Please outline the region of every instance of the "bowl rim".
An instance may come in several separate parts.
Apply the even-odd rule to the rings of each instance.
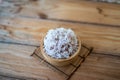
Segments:
[[[78,48],[76,52],[68,58],[60,58],[62,59],[58,58],[59,59],[55,58],[54,58],[50,56],[44,51],[44,46],[43,48],[44,42],[44,37],[46,36],[42,37],[42,40],[40,44],[41,52],[41,53],[45,59],[48,58],[53,61],[63,62],[64,61],[68,61],[72,59],[78,55],[81,49],[81,41],[79,36],[77,36],[78,44]]]

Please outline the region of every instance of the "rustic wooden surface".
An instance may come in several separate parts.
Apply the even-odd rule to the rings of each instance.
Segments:
[[[0,80],[21,80],[25,79],[30,80],[65,80],[61,76],[49,68],[40,64],[43,64],[41,63],[33,57],[29,56],[33,53],[37,46],[39,46],[41,38],[49,29],[59,27],[71,28],[81,37],[82,43],[86,44],[87,46],[94,47],[93,53],[87,57],[85,61],[77,71],[71,78],[70,80],[81,80],[79,79],[86,80],[119,80],[120,78],[120,9],[120,5],[114,4],[101,3],[93,2],[95,3],[90,2],[75,0],[69,0],[71,1],[65,0],[58,1],[54,0],[51,1],[47,0],[24,0],[18,1],[8,0],[4,0],[0,6]]]
[[[0,5],[2,9],[0,9],[1,13],[1,15],[5,15],[14,14],[18,16],[30,17],[34,18],[38,18],[54,20],[72,21],[83,22],[87,23],[104,24],[118,26],[120,26],[120,5],[118,4],[112,4],[100,3],[88,1],[75,0],[51,0],[30,0],[28,3],[28,0],[24,0],[14,1],[11,0],[7,2],[7,0]],[[7,13],[4,13],[5,12]]]
[[[94,52],[104,53],[107,54],[120,55],[120,27],[112,27],[97,25],[86,24],[72,23],[64,22],[54,21],[46,20],[42,20],[27,18],[10,18],[6,17],[2,18],[1,17],[0,23],[1,33],[0,38],[1,36],[0,41],[9,42],[13,42],[25,44],[34,45],[39,46],[40,45],[40,41],[42,37],[49,29],[57,27],[64,27],[73,29],[81,38],[82,39],[82,43],[87,44],[87,46],[91,46],[94,47]]]

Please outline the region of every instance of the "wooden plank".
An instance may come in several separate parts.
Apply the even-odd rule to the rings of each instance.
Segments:
[[[120,55],[120,28],[118,27],[114,27],[102,26],[94,25],[82,24],[74,23],[60,22],[56,21],[42,20],[26,18],[5,18],[5,17],[0,19],[0,41],[9,42],[13,42],[25,44],[34,45],[39,46],[40,45],[40,41],[43,36],[49,29],[59,27],[71,28],[72,29],[76,32],[76,34],[80,36],[83,44],[87,44],[85,45],[94,47],[94,52],[109,54],[116,55]]]
[[[64,80],[61,76],[57,74],[53,71],[47,67],[40,64],[40,62],[34,58],[35,57],[30,56],[34,51],[36,47],[29,46],[23,45],[16,45],[10,44],[0,43],[0,74],[7,76],[10,76],[17,77],[21,79],[26,79],[26,77],[28,77],[28,80],[29,80],[29,78],[35,80],[35,79],[42,80],[56,80],[57,77],[58,80],[62,80],[60,79]],[[53,77],[54,75],[55,77]]]
[[[0,74],[7,76],[9,76],[22,79],[35,80],[35,79],[42,80],[64,80],[61,75],[58,74],[49,68],[45,66],[42,65],[42,62],[40,62],[36,59],[35,58],[30,56],[30,55],[34,50],[35,47],[22,45],[16,45],[10,44],[0,43]],[[91,54],[87,59],[81,66],[76,73],[72,76],[71,80],[78,80],[80,79],[89,80],[87,79],[92,80],[104,79],[109,80],[119,80],[120,78],[120,60],[119,56],[113,56],[97,54]]]
[[[85,62],[83,63],[79,69],[71,79],[71,80],[75,79],[73,80],[119,80],[120,78],[120,55],[119,57],[117,56],[104,55],[98,54],[91,54],[91,55],[87,57]]]
[[[19,1],[19,3],[16,1],[10,2],[4,1],[4,2],[1,6],[1,15],[3,11],[8,13],[8,15],[11,14],[22,16],[24,16],[36,18],[50,19],[55,20],[61,20],[83,22],[94,23],[103,24],[112,25],[116,25],[120,26],[120,5],[114,4],[101,3],[97,2],[85,1],[80,1],[76,0],[74,1],[56,0],[34,0],[36,1],[32,0],[28,2],[27,1]],[[5,15],[4,12],[3,15]],[[22,3],[24,2],[24,4]]]

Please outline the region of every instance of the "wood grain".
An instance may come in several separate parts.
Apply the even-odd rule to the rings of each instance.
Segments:
[[[61,20],[82,22],[93,23],[103,24],[112,25],[116,25],[120,26],[120,5],[113,4],[101,3],[97,2],[83,1],[79,1],[77,0],[73,1],[57,0],[36,0],[34,1],[28,1],[30,2],[24,1],[20,1],[25,3],[24,4],[13,1],[14,2],[9,3],[9,5],[5,5],[9,2],[5,1],[1,6],[1,14],[5,15],[13,14],[19,16],[27,17],[38,18],[46,19],[57,20]],[[6,13],[3,13],[4,12]]]
[[[92,54],[88,56],[84,63],[82,63],[81,67],[75,73],[71,78],[70,80],[119,80],[120,78],[120,9],[120,5],[114,4],[110,4],[94,2],[75,0],[21,0],[17,1],[13,0],[3,0],[1,5],[1,2],[0,5],[0,80],[2,79],[11,80],[17,79],[18,80],[64,80],[64,77],[59,74],[55,72],[51,69],[43,64],[43,62],[38,61],[38,60],[31,56],[30,56],[34,51],[40,44],[41,39],[46,32],[50,29],[58,27],[62,27],[69,28],[73,29],[76,33],[76,34],[80,36],[83,44],[87,45],[89,47],[94,47],[94,50]]]
[[[81,37],[82,43],[86,44],[87,46],[94,47],[94,52],[101,53],[116,55],[120,55],[120,28],[118,27],[114,27],[102,26],[94,25],[82,24],[72,23],[60,22],[56,21],[42,20],[26,18],[7,18],[6,19],[5,17],[0,19],[0,41],[9,42],[13,42],[17,43],[33,45],[38,46],[40,45],[40,41],[43,36],[49,29],[58,27],[62,27],[69,28],[73,29],[76,33],[78,35]]]
[[[81,80],[79,79],[86,80],[119,80],[120,78],[120,57],[107,55],[95,54],[91,54],[91,55],[87,57],[86,61],[83,63],[79,69],[71,79],[71,80],[75,79],[73,80]]]
[[[21,79],[36,80],[34,79],[41,80],[64,80],[64,78],[60,75],[55,72],[49,68],[45,66],[42,65],[42,62],[40,62],[36,59],[35,58],[30,56],[30,54],[34,51],[35,47],[23,45],[18,45],[10,44],[0,43],[0,75],[2,72],[2,75],[9,76],[16,78]],[[78,80],[80,79],[89,80],[87,79],[92,80],[104,79],[109,80],[119,80],[120,78],[120,57],[106,55],[96,54],[91,54],[81,66],[75,74],[75,75],[72,76],[71,80]],[[54,76],[56,77],[53,77]]]
[[[26,77],[41,80],[56,80],[56,78],[58,78],[58,80],[61,80],[62,78],[61,76],[57,74],[53,71],[47,67],[46,66],[42,66],[39,61],[34,58],[35,57],[30,56],[34,51],[36,47],[28,46],[20,45],[6,44],[0,43],[0,73],[1,73],[5,75],[12,76],[16,77],[15,76],[19,77],[18,76],[24,79]],[[56,76],[56,77],[52,77],[55,76]]]
[[[0,79],[3,80],[21,80],[21,79],[8,77],[4,76],[0,76]]]

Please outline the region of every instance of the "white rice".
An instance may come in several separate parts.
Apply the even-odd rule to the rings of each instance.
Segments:
[[[64,58],[68,58],[76,52],[78,48],[78,42],[75,34],[71,29],[59,28],[55,28],[57,29],[53,29],[49,30],[47,34],[44,39],[44,49],[47,54],[52,57],[55,58],[59,59]]]

